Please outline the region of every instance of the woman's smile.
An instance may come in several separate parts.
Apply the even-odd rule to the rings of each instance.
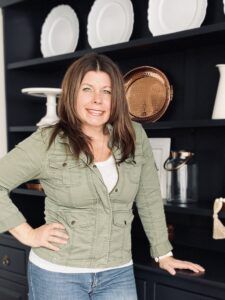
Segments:
[[[102,116],[104,113],[105,112],[101,110],[91,109],[86,109],[88,113],[92,116]]]

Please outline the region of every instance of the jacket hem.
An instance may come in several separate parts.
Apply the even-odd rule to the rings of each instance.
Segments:
[[[129,257],[122,259],[118,259],[112,258],[111,260],[107,259],[107,255],[104,257],[98,259],[98,258],[92,259],[94,258],[84,259],[76,259],[68,257],[68,255],[64,255],[67,257],[64,259],[57,257],[57,253],[53,253],[55,252],[51,250],[48,251],[52,251],[52,255],[49,253],[47,253],[48,249],[38,248],[32,248],[32,251],[41,258],[53,263],[60,265],[72,267],[76,267],[95,268],[102,268],[115,267],[124,264],[128,263],[132,258],[131,254]]]

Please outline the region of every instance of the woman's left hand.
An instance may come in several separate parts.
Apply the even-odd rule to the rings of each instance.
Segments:
[[[160,260],[159,263],[160,268],[161,268],[167,271],[172,275],[175,275],[176,273],[175,269],[187,269],[192,271],[195,273],[205,272],[205,269],[199,265],[188,261],[184,261],[173,258],[175,257],[169,256],[171,257],[165,257]]]

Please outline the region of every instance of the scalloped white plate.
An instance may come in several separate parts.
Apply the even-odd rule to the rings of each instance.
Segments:
[[[131,35],[133,30],[134,16],[132,2],[129,0],[96,0],[93,5],[88,16],[87,32],[88,36],[88,42],[92,48],[104,46],[129,41]]]
[[[78,42],[79,34],[79,22],[76,14],[74,10],[68,5],[58,5],[52,9],[46,18],[42,26],[40,43],[41,45],[41,51],[44,57],[46,57],[68,53],[73,52],[76,48]]]
[[[194,28],[199,27],[202,23],[204,19],[206,14],[207,4],[207,0],[149,0],[148,13],[148,26],[153,36],[171,33]]]

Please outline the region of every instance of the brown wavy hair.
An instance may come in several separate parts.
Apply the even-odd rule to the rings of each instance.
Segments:
[[[85,55],[74,62],[68,69],[62,81],[62,93],[59,99],[58,106],[58,115],[60,119],[58,123],[54,126],[49,143],[49,148],[58,134],[63,132],[63,136],[68,136],[70,147],[77,159],[82,151],[86,154],[89,163],[93,162],[94,157],[91,151],[90,142],[90,138],[81,131],[81,124],[75,103],[81,83],[86,73],[90,71],[101,71],[107,73],[111,80],[111,110],[108,122],[113,126],[112,139],[112,146],[120,147],[121,157],[119,164],[129,157],[134,158],[135,146],[135,134],[129,114],[125,94],[123,78],[121,73],[118,67],[111,59],[104,55],[100,55],[95,53],[91,53]]]

